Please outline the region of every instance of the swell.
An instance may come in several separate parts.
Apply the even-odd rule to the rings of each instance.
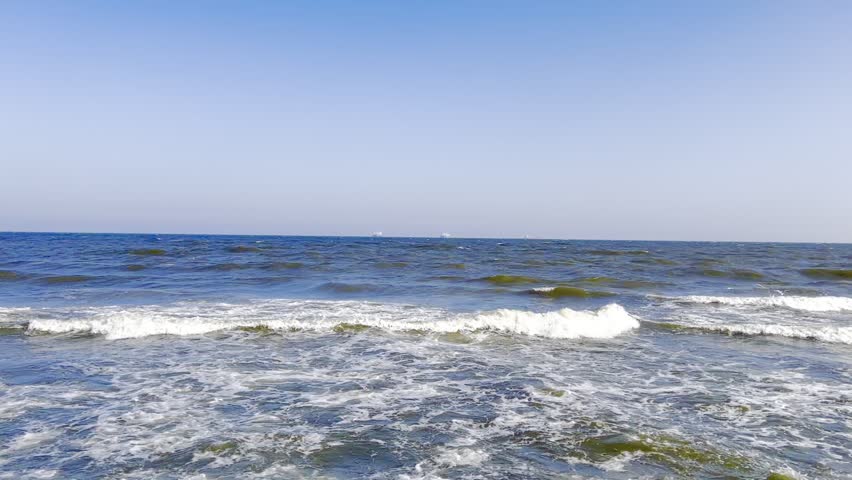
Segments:
[[[326,332],[357,331],[362,328],[374,328],[392,332],[420,331],[440,334],[460,332],[487,331],[528,336],[567,339],[592,338],[610,338],[639,327],[639,322],[618,304],[611,304],[596,310],[574,310],[567,308],[545,312],[504,309],[484,312],[460,314],[438,309],[407,305],[344,301],[282,301],[255,301],[244,304],[217,304],[203,303],[134,307],[97,307],[75,312],[58,312],[28,320],[27,333],[79,333],[102,335],[109,339],[135,338],[156,335],[199,335],[218,331],[239,329],[259,332],[292,330]]]
[[[787,325],[775,324],[730,324],[708,325],[686,325],[675,323],[653,322],[643,322],[643,325],[657,329],[676,332],[688,332],[714,334],[721,334],[731,336],[771,336],[832,343],[848,344],[852,345],[852,327]]]
[[[817,296],[813,297],[799,296],[738,297],[733,296],[686,296],[682,297],[656,297],[682,304],[694,304],[765,308],[773,307],[812,312],[831,312],[852,311],[852,298],[835,296]]]

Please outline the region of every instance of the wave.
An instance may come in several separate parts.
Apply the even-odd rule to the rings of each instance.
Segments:
[[[644,324],[664,330],[675,331],[711,333],[719,333],[734,336],[779,336],[798,339],[820,341],[830,343],[852,344],[852,327],[791,325],[771,324],[737,324],[701,325],[686,325],[670,323],[650,322],[644,322]]]
[[[648,255],[651,253],[647,250],[617,250],[599,249],[589,251],[586,253],[593,255],[617,256],[626,255]]]
[[[17,335],[25,333],[26,325],[6,325],[0,324],[0,336],[11,335]]]
[[[794,296],[743,297],[709,296],[687,296],[683,297],[659,297],[679,303],[722,305],[741,307],[778,307],[811,312],[827,312],[852,311],[852,298],[833,296],[820,296],[816,297]]]
[[[761,280],[765,276],[761,273],[749,270],[738,270],[726,271],[709,268],[700,270],[701,275],[712,277],[720,277],[731,278],[739,280]]]
[[[139,249],[134,249],[127,252],[132,255],[143,256],[163,256],[168,254],[165,250],[157,248],[141,248]]]
[[[639,327],[639,321],[633,317],[621,306],[613,303],[594,311],[578,311],[567,308],[550,312],[538,313],[516,310],[504,309],[485,314],[481,314],[466,322],[464,330],[491,329],[507,332],[555,338],[610,338]]]
[[[50,285],[54,285],[63,284],[84,282],[89,281],[95,278],[90,276],[84,275],[58,275],[56,276],[49,276],[41,278],[40,281],[45,284]]]
[[[496,285],[511,285],[537,283],[545,283],[545,281],[541,279],[525,276],[515,275],[498,274],[479,279]]]
[[[226,251],[232,253],[257,253],[262,251],[263,249],[259,247],[253,246],[238,245],[234,246],[226,247]]]
[[[816,340],[825,342],[836,343],[852,344],[852,327],[842,327],[826,326],[822,327],[810,326],[794,326],[771,324],[746,324],[744,325],[721,325],[715,328],[716,330],[733,335],[765,335],[780,336],[810,340]]]
[[[357,293],[373,292],[381,290],[380,286],[372,284],[358,284],[338,282],[328,282],[319,286],[319,289],[337,293],[342,293],[346,294]]]
[[[809,268],[809,269],[800,270],[802,274],[813,278],[833,280],[852,280],[852,269],[839,269],[817,268]]]
[[[487,331],[562,339],[597,338],[610,338],[639,327],[639,321],[618,304],[611,304],[594,311],[578,311],[567,308],[541,313],[519,310],[504,309],[487,312],[460,314],[438,309],[406,305],[345,301],[299,301],[267,300],[241,304],[187,303],[168,306],[118,307],[98,307],[72,312],[54,311],[29,320],[27,333],[78,333],[102,335],[109,339],[137,338],[155,335],[198,335],[224,330],[245,329],[253,331],[289,331],[293,330],[327,332],[360,330],[340,327],[353,325],[395,332],[418,331],[436,333]]]
[[[601,297],[614,296],[615,294],[611,292],[587,290],[579,287],[563,286],[556,287],[547,287],[535,288],[527,292],[536,295],[555,299],[568,297],[573,298],[584,298]]]
[[[4,270],[0,270],[0,281],[6,281],[19,280],[23,278],[23,276],[13,271]]]

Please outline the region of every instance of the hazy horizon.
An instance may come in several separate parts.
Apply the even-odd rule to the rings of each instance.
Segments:
[[[444,232],[432,235],[408,235],[380,232],[372,232],[361,234],[321,234],[283,233],[233,233],[211,232],[181,232],[159,231],[144,232],[136,231],[65,231],[43,230],[0,230],[0,234],[45,234],[68,235],[122,235],[157,236],[161,235],[174,236],[211,236],[234,237],[267,237],[318,238],[371,238],[394,239],[444,239],[443,234],[449,234],[449,239],[464,240],[533,240],[556,241],[610,242],[699,243],[767,243],[790,244],[823,244],[846,245],[852,244],[848,242],[784,241],[762,240],[718,240],[684,239],[679,240],[644,238],[604,238],[560,237],[508,236],[459,236]]]
[[[852,243],[852,197],[848,194],[852,168],[852,62],[852,4],[845,2],[657,2],[600,4],[573,2],[266,2],[149,2],[134,4],[49,2],[9,2],[0,7],[0,61],[0,116],[3,187],[0,191],[0,231],[366,236],[381,230],[386,236],[431,237],[447,232],[458,238],[509,238]]]

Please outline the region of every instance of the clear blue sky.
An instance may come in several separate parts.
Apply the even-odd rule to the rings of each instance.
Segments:
[[[13,230],[360,235],[381,229],[386,235],[524,236],[559,238],[852,241],[852,1],[716,1],[281,1],[272,2],[204,1],[25,1],[0,3],[0,230]]]

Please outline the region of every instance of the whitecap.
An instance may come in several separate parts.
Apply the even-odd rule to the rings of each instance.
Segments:
[[[736,296],[685,296],[683,297],[664,297],[668,300],[683,303],[725,305],[739,307],[778,307],[804,311],[816,312],[852,311],[852,298],[835,296],[819,296],[815,297],[797,296],[740,297]]]
[[[84,333],[104,336],[108,339],[136,338],[157,335],[198,335],[229,329],[259,327],[281,331],[296,330],[325,332],[334,331],[345,325],[374,328],[394,332],[418,330],[433,333],[467,332],[481,330],[543,337],[571,339],[584,338],[610,338],[639,327],[639,322],[618,304],[611,304],[594,311],[580,311],[567,308],[549,312],[503,309],[487,312],[460,314],[439,309],[407,305],[344,301],[303,301],[266,300],[240,304],[185,303],[168,306],[116,307],[95,307],[76,312],[54,311],[30,320],[28,328],[29,333]]]
[[[801,339],[822,341],[832,343],[852,344],[852,327],[842,327],[826,326],[822,327],[808,326],[797,326],[773,324],[743,324],[739,325],[720,325],[712,327],[705,327],[701,329],[716,331],[733,335],[753,335],[757,336],[761,335],[778,336]]]

